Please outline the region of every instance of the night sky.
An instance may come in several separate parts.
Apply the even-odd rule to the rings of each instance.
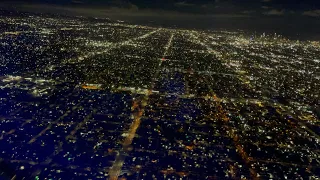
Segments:
[[[294,39],[312,39],[316,40],[320,39],[320,20],[320,0],[22,0],[2,0],[0,7],[13,8],[24,11],[82,16],[98,17],[122,20],[131,23],[147,25],[153,25],[165,27],[175,27],[191,29],[220,30],[243,30],[247,32],[270,33],[278,33]]]
[[[229,14],[264,15],[302,15],[316,17],[320,17],[320,0],[32,0],[26,1],[20,1],[20,4],[38,4],[61,5],[75,7],[98,8],[107,8],[114,7],[135,10],[163,10],[177,12],[201,14]],[[10,3],[14,4],[12,0],[5,0]]]

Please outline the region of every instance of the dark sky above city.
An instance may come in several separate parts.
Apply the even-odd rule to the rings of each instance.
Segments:
[[[302,15],[312,17],[320,17],[320,0],[26,0],[18,2],[10,0],[4,0],[10,4],[17,4],[26,6],[29,5],[40,4],[60,6],[76,8],[88,8],[92,9],[99,8],[97,9],[106,8],[119,8],[132,11],[141,11],[152,10],[168,11],[180,13],[199,14],[218,14],[241,15],[261,15],[274,16],[297,15]]]
[[[0,9],[4,7],[8,7],[23,11],[59,14],[107,18],[121,20],[131,23],[147,25],[153,25],[165,27],[176,27],[189,29],[192,28],[200,29],[227,30],[243,30],[249,32],[257,32],[278,33],[290,37],[300,39],[320,39],[320,5],[320,0],[0,0]]]

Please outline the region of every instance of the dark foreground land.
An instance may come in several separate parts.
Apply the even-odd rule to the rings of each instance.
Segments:
[[[320,179],[320,91],[320,42],[302,41],[293,41],[277,36],[248,36],[244,33],[221,31],[217,32],[159,28],[127,24],[104,19],[63,17],[34,14],[1,12],[0,21],[0,167],[0,175],[9,179],[115,179],[120,178],[135,179]]]

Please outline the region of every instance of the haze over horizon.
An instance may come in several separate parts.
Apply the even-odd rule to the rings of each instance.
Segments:
[[[184,1],[178,0],[171,0],[150,2],[146,0],[115,0],[111,1],[101,0],[92,1],[88,0],[60,0],[56,1],[50,0],[31,0],[29,1],[5,1],[0,7],[7,8],[14,8],[22,11],[84,16],[110,18],[116,20],[121,20],[139,24],[192,29],[192,28],[208,30],[241,30],[253,33],[255,32],[272,34],[277,33],[293,39],[310,40],[320,40],[319,29],[320,31],[320,1],[312,0],[303,1],[295,0],[295,4],[287,0],[249,0],[245,1],[225,0],[204,0],[196,1],[188,0]]]

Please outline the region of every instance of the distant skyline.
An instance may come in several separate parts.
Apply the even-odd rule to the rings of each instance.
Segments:
[[[320,34],[318,33],[320,29],[320,1],[306,0],[307,1],[291,0],[200,0],[196,1],[188,0],[183,1],[179,0],[167,0],[163,1],[157,0],[153,1],[145,0],[110,0],[112,1],[98,0],[93,1],[87,0],[45,0],[13,1],[2,1],[0,8],[13,8],[19,11],[31,12],[32,13],[58,14],[70,16],[80,16],[104,18],[109,18],[113,20],[121,20],[129,23],[152,26],[161,27],[210,30],[222,30],[235,31],[242,30],[246,32],[262,34],[263,33],[271,34],[276,33],[292,39],[307,40],[320,40]]]

